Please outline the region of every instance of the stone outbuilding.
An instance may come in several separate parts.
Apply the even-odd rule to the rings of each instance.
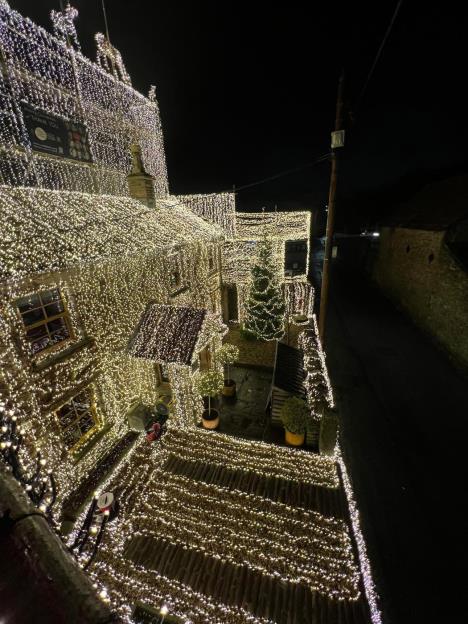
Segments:
[[[418,325],[429,334],[463,366],[468,366],[468,175],[443,180],[425,187],[381,226],[379,251],[374,270],[374,277],[381,288],[402,308],[407,311]]]

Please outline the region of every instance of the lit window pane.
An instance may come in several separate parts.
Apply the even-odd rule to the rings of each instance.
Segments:
[[[50,317],[60,314],[63,310],[64,309],[62,304],[60,301],[56,302],[46,306],[45,309],[47,316]]]
[[[87,415],[83,416],[79,421],[79,426],[82,434],[84,434],[92,428],[93,424],[94,424],[92,419],[88,413]]]
[[[41,298],[44,305],[46,305],[51,302],[60,301],[60,294],[58,290],[54,289],[49,291],[44,291],[40,293]]]
[[[23,319],[25,326],[29,326],[37,322],[39,322],[45,318],[44,315],[42,308],[39,308],[32,311],[23,314]]]
[[[29,310],[39,307],[41,305],[38,294],[33,294],[29,296],[19,300],[17,303],[19,309],[21,313],[26,312]]]
[[[65,310],[61,297],[59,289],[51,289],[53,290],[32,294],[24,297],[16,302],[26,329],[36,324],[38,332],[32,332],[28,330],[27,337],[31,344],[31,351],[33,355],[58,343],[70,338],[70,332]],[[50,322],[50,318],[55,319]]]

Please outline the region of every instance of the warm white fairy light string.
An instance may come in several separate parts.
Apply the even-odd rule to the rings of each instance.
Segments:
[[[310,235],[310,212],[306,211],[270,212],[236,213],[236,235],[238,239],[245,240],[261,240],[266,233],[268,238],[273,239],[277,238],[281,240],[308,240]]]
[[[190,586],[164,576],[156,572],[134,564],[123,556],[125,542],[133,533],[133,521],[132,510],[145,495],[146,487],[158,472],[160,463],[165,462],[166,454],[160,448],[152,449],[146,446],[138,446],[125,459],[102,485],[102,490],[114,488],[120,501],[126,514],[122,519],[122,512],[115,522],[108,525],[107,536],[100,549],[98,558],[88,571],[96,583],[96,587],[102,588],[105,596],[111,599],[112,607],[116,609],[126,622],[131,623],[131,606],[138,600],[146,604],[159,606],[166,605],[171,613],[196,624],[207,621],[222,624],[272,624],[263,618],[255,617],[244,609],[216,602],[205,595],[193,590]],[[79,527],[84,518],[85,511],[75,525]],[[76,537],[76,531],[69,538],[70,545]]]
[[[189,619],[196,624],[207,621],[240,622],[261,622],[260,618],[248,617],[245,611],[217,603],[210,596],[198,594],[190,587],[128,560],[123,553],[129,537],[142,536],[161,538],[173,544],[186,544],[192,550],[246,566],[277,578],[302,583],[336,599],[355,600],[359,598],[358,582],[359,574],[353,562],[352,548],[345,524],[340,520],[324,517],[319,513],[272,501],[256,495],[195,481],[190,478],[166,472],[163,467],[171,451],[172,430],[164,447],[137,447],[102,487],[115,492],[121,505],[121,515],[109,528],[96,561],[91,568],[92,576],[105,585],[114,605],[122,615],[129,615],[129,605],[139,600],[149,604],[168,604],[170,612]],[[223,530],[223,540],[219,540],[219,530]],[[304,549],[311,549],[309,556],[304,555]],[[216,613],[222,614],[219,620],[215,619]]]
[[[382,624],[382,619],[380,610],[378,604],[378,596],[373,579],[370,561],[367,555],[367,547],[361,530],[360,515],[355,500],[352,486],[342,454],[339,443],[336,448],[336,458],[340,468],[343,485],[346,495],[352,528],[357,548],[360,565],[360,569],[363,580],[364,588],[373,624]]]
[[[373,624],[382,624],[381,613],[378,604],[378,597],[373,578],[364,537],[361,530],[360,515],[355,500],[352,486],[342,454],[338,438],[335,450],[335,459],[340,468],[341,477],[346,496],[352,529],[357,549],[365,593]],[[317,400],[323,399],[313,390],[317,385],[317,379],[313,376],[317,374],[322,377],[322,383],[326,388],[326,404],[330,407],[335,407],[332,388],[326,364],[325,354],[320,341],[316,316],[312,315],[313,331],[306,332],[301,335],[299,341],[304,353],[304,368],[307,374],[306,385],[308,392],[308,403],[314,409],[317,405]]]
[[[223,246],[223,281],[227,284],[235,284],[237,287],[238,303],[240,319],[244,319],[244,304],[249,292],[251,281],[251,269],[257,255],[259,242],[266,236],[271,243],[272,249],[272,262],[275,272],[275,277],[279,283],[287,282],[285,286],[293,295],[293,301],[297,304],[302,301],[302,306],[296,306],[295,313],[309,315],[312,311],[310,298],[302,293],[300,283],[307,284],[306,275],[298,276],[293,279],[285,279],[285,250],[287,241],[306,240],[307,252],[306,268],[309,264],[310,238],[310,213],[306,211],[287,212],[235,213],[235,238],[229,238]]]
[[[215,463],[238,470],[247,471],[253,470],[257,474],[268,477],[276,477],[335,489],[339,484],[334,460],[328,457],[283,447],[277,447],[254,440],[244,440],[216,432],[211,432],[204,430],[189,430],[183,431],[172,429],[165,437],[162,443],[170,445],[171,453],[193,460],[197,459],[207,463]]]
[[[237,214],[235,210],[235,193],[222,193],[203,195],[183,195],[177,196],[177,200],[189,206],[192,212],[205,219],[221,227],[229,238],[235,238],[236,234],[236,218]]]
[[[75,485],[92,471],[99,459],[128,429],[125,416],[135,396],[151,406],[157,398],[154,366],[125,356],[125,346],[149,298],[164,302],[174,301],[169,278],[171,268],[168,251],[175,251],[192,287],[176,296],[176,304],[212,306],[207,245],[220,242],[224,234],[231,238],[224,251],[225,283],[238,283],[241,303],[246,290],[253,246],[268,227],[276,245],[276,266],[279,279],[284,282],[284,242],[309,238],[308,213],[282,213],[233,217],[233,194],[212,195],[186,199],[188,210],[177,200],[159,204],[155,217],[137,202],[90,194],[128,195],[126,175],[130,165],[130,143],[140,143],[146,170],[154,177],[156,195],[167,196],[167,179],[161,125],[153,89],[148,100],[104,69],[82,57],[77,40],[68,48],[64,39],[75,36],[72,26],[56,15],[56,38],[11,9],[5,0],[0,1],[2,69],[0,80],[3,97],[0,119],[0,179],[17,187],[28,184],[54,189],[81,190],[84,194],[52,193],[2,187],[1,194],[2,223],[6,224],[2,249],[4,291],[1,299],[0,348],[1,380],[25,433],[25,448],[40,449],[56,476],[60,491],[58,508]],[[266,623],[243,610],[216,603],[187,586],[125,561],[122,555],[125,541],[132,533],[133,519],[128,515],[144,494],[148,476],[160,469],[154,453],[142,453],[149,465],[147,474],[138,460],[141,449],[127,457],[108,484],[115,484],[127,506],[108,534],[117,538],[103,545],[103,559],[96,562],[92,572],[103,601],[112,595],[122,614],[129,618],[129,601],[117,584],[126,585],[145,603],[166,602],[178,614],[212,621]],[[83,340],[87,345],[48,367],[50,375],[41,368],[49,356],[40,354],[32,367],[15,305],[15,297],[59,286],[67,301],[76,342]],[[92,164],[33,153],[21,110],[22,102],[64,120],[72,120],[87,127]],[[66,452],[53,410],[58,401],[90,383],[98,398],[98,432],[104,423],[111,428],[78,464]],[[191,368],[168,365],[176,401],[174,423],[183,428],[190,427],[201,401],[193,396]],[[381,621],[357,514],[343,460],[339,455],[365,586],[374,624]],[[250,517],[267,518],[270,524],[285,522],[276,506],[274,514],[251,507],[261,503],[241,491],[223,493],[236,509],[248,508]],[[328,535],[324,519],[309,512],[314,525],[310,541]],[[194,481],[172,475],[171,483],[179,483],[180,493],[189,499]],[[217,489],[199,483],[200,499],[215,505]],[[265,457],[248,465],[261,474],[272,474]],[[311,341],[309,346],[316,351],[324,372],[326,368],[322,348]],[[216,511],[216,520],[230,523],[228,509]],[[280,562],[282,542],[278,528],[277,539],[272,545]],[[211,460],[221,462],[222,451],[212,448]],[[203,225],[193,212],[220,227]],[[335,552],[324,539],[320,547],[327,553]],[[329,380],[325,377],[329,404],[333,402]],[[129,83],[122,64],[119,77]],[[303,572],[290,568],[290,574],[298,578]],[[310,392],[318,380],[310,375]],[[101,54],[118,53],[114,50],[101,48]],[[301,285],[293,297],[303,297]],[[233,558],[241,554],[233,544]],[[255,453],[255,443],[244,451]],[[309,316],[310,306],[299,311]],[[109,591],[99,583],[109,581]],[[168,456],[158,447],[161,458]],[[246,546],[252,537],[245,534]],[[105,563],[106,556],[116,567]],[[302,526],[292,519],[291,526]],[[233,459],[232,467],[241,468]]]
[[[334,403],[333,394],[330,380],[328,374],[325,357],[318,334],[318,328],[316,318],[313,313],[309,320],[313,328],[308,327],[300,334],[298,342],[299,346],[303,353],[305,378],[304,383],[307,400],[312,416],[315,420],[321,420],[324,408],[334,408]]]
[[[285,296],[286,301],[288,318],[289,322],[296,324],[295,316],[305,316],[309,320],[312,318],[314,305],[314,290],[311,284],[303,279],[303,277],[294,277],[286,280],[284,284]]]

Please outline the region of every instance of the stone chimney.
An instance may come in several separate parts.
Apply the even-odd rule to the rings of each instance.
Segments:
[[[130,196],[151,208],[155,208],[155,197],[153,181],[153,177],[144,170],[142,158],[141,149],[138,144],[131,144],[132,162],[132,166],[131,171],[127,177]]]

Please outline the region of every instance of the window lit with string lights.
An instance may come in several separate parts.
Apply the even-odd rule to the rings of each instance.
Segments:
[[[178,265],[171,270],[170,277],[170,281],[171,287],[172,289],[176,289],[180,287],[182,282],[181,279],[181,275]]]
[[[179,253],[175,253],[169,257],[169,278],[170,286],[172,293],[178,292],[179,290],[183,289],[185,285],[184,283],[182,271],[182,261]]]
[[[21,317],[31,355],[54,349],[59,343],[65,342],[73,338],[71,325],[65,301],[59,288],[55,288],[30,294],[16,301],[16,305]]]
[[[210,272],[213,272],[217,270],[216,253],[216,249],[214,245],[209,245],[208,248],[208,267]]]
[[[70,452],[83,444],[96,430],[99,425],[93,394],[91,388],[86,388],[70,400],[56,411],[56,415],[62,432],[62,436],[66,447]]]

